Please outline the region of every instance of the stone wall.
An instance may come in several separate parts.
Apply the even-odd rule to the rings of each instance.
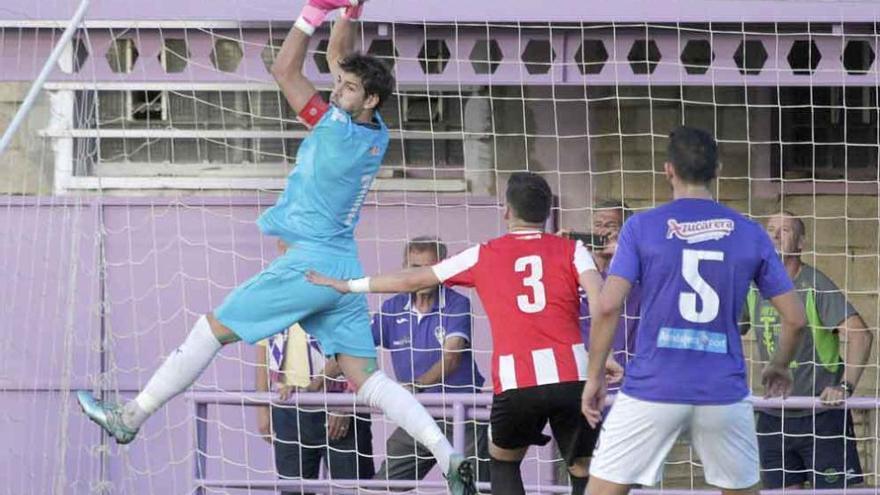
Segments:
[[[54,162],[51,148],[47,139],[41,138],[38,133],[48,125],[49,115],[48,95],[44,92],[40,97],[16,134],[9,147],[0,157],[0,195],[51,195]],[[0,129],[4,130],[8,127],[26,94],[31,83],[0,83]]]

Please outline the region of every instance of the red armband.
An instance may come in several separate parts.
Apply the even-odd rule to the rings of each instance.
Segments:
[[[301,110],[298,115],[299,120],[303,122],[307,127],[312,128],[315,126],[329,109],[329,105],[321,96],[317,91],[309,100],[305,106]]]

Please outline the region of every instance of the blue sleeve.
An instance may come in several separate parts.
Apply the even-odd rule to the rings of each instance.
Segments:
[[[583,342],[588,345],[591,325],[591,319],[588,302],[584,294],[579,289],[579,326]]]
[[[456,335],[464,337],[470,342],[471,340],[471,304],[469,299],[464,296],[459,299],[457,298],[456,304],[447,307],[447,321],[446,336]]]
[[[639,281],[641,274],[641,269],[637,241],[637,226],[639,218],[637,215],[625,223],[621,231],[618,241],[618,245],[610,265],[609,271],[609,275],[615,275],[623,278],[634,284]]]
[[[319,135],[323,138],[328,138],[342,140],[346,138],[351,132],[351,126],[356,125],[352,120],[350,115],[337,107],[331,104],[328,110],[311,132],[315,135]]]
[[[763,229],[759,229],[757,233],[761,259],[754,281],[760,292],[763,298],[768,299],[785,293],[794,289],[794,285],[789,277],[779,256],[776,252],[771,240]]]
[[[382,347],[387,349],[388,347],[385,342],[386,341],[387,331],[387,324],[385,320],[385,316],[387,313],[387,302],[382,304],[380,311],[375,312],[372,317],[371,325],[374,343],[377,346]],[[386,331],[382,331],[384,327]]]

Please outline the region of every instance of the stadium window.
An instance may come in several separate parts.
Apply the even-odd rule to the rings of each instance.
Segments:
[[[127,98],[128,106],[127,115],[129,120],[138,121],[146,121],[167,120],[166,92],[162,91],[132,91],[127,93]]]
[[[442,121],[444,116],[444,99],[441,94],[431,93],[419,94],[403,95],[401,101],[403,108],[402,114],[405,123],[438,123]]]
[[[225,186],[237,188],[272,188],[275,180],[280,186],[295,160],[297,147],[308,134],[307,129],[299,122],[280,92],[259,87],[242,90],[225,90],[221,87],[195,90],[163,85],[152,85],[133,89],[110,88],[76,92],[76,102],[72,125],[75,133],[71,171],[72,177],[89,178],[113,177],[119,183],[131,177],[132,188],[151,187],[149,179],[193,179],[192,187],[200,186],[196,179],[216,178],[217,187],[224,188],[220,179],[251,180],[252,186]],[[384,106],[382,114],[393,134],[380,177],[416,179],[456,178],[464,174],[464,149],[461,118],[463,99],[460,94],[411,89],[390,99]]]
[[[774,178],[786,180],[806,179],[821,180],[878,180],[878,168],[877,101],[877,87],[793,87],[779,88],[778,116],[774,123],[774,139],[778,144],[773,147],[773,162],[780,165],[773,168]]]

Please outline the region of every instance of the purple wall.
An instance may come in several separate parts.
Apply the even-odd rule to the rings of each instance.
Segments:
[[[0,207],[0,315],[0,401],[0,436],[3,446],[0,450],[0,493],[50,493],[56,481],[78,493],[88,493],[89,481],[98,479],[99,461],[89,451],[100,439],[100,434],[74,412],[69,390],[88,386],[89,378],[98,372],[100,355],[92,347],[100,334],[97,252],[94,235],[97,223],[94,209],[88,207],[64,206],[37,208],[13,206]]]
[[[876,86],[879,65],[871,63],[879,51],[873,23],[878,17],[880,6],[867,2],[798,1],[796,5],[786,0],[708,2],[627,0],[608,2],[569,0],[553,2],[501,2],[374,0],[367,7],[361,40],[367,51],[374,41],[393,42],[397,53],[395,76],[402,85],[457,87],[461,84],[500,85],[687,85],[713,86],[846,85]],[[145,3],[132,0],[94,0],[86,20],[88,29],[77,36],[88,52],[77,72],[68,75],[59,69],[51,74],[50,81],[79,81],[87,84],[120,82],[215,83],[272,82],[260,56],[269,39],[283,39],[302,2],[271,0],[254,3],[241,0],[216,0],[208,10],[196,1],[159,0]],[[1,81],[28,81],[34,78],[61,32],[38,22],[68,18],[79,0],[6,0],[0,13]],[[105,56],[114,37],[134,39],[140,56],[129,74],[112,73]],[[244,56],[241,63],[228,73],[213,69],[210,54],[217,39],[238,39]],[[179,73],[166,73],[158,60],[163,38],[186,39],[188,46],[187,67]],[[448,64],[440,71],[427,73],[419,65],[427,41],[446,43]],[[498,63],[491,71],[476,70],[472,62],[478,52],[485,61],[486,38],[492,39],[498,51]],[[711,44],[711,62],[685,56],[688,43]],[[331,81],[308,57],[305,74],[321,85]],[[648,55],[640,43],[651,41],[651,70],[633,69],[631,61],[643,61]],[[790,62],[818,54],[815,66],[806,71]],[[591,69],[583,74],[579,52],[584,46]],[[329,35],[326,26],[312,39],[312,50]],[[870,62],[860,62],[862,46],[870,47]],[[741,68],[744,57],[759,66],[745,72]],[[756,22],[790,23],[770,30]],[[809,22],[825,24],[810,30],[802,26]],[[809,41],[815,43],[815,54],[806,48]],[[746,41],[753,47],[745,52],[740,46]],[[827,30],[829,22],[839,27]]]
[[[0,309],[2,326],[0,352],[0,439],[0,494],[50,493],[57,482],[65,493],[86,493],[102,479],[101,437],[98,428],[84,420],[68,391],[83,388],[99,388],[103,378],[107,390],[129,396],[144,384],[164,356],[178,345],[197,316],[215,307],[234,286],[243,282],[275,256],[274,240],[260,236],[252,220],[272,199],[209,198],[176,200],[122,199],[67,204],[6,198],[0,212]],[[398,269],[405,240],[414,235],[439,233],[454,252],[503,232],[500,210],[493,203],[443,199],[439,206],[432,197],[385,195],[379,207],[374,201],[365,206],[359,232],[361,256],[368,273]],[[114,493],[185,493],[192,487],[194,424],[191,404],[178,397],[146,424],[138,441],[126,447],[110,446],[104,465]],[[208,474],[214,479],[274,479],[268,444],[255,436],[254,409],[229,406],[209,408]],[[253,390],[255,348],[238,344],[226,349],[195,385],[204,390]],[[491,341],[481,307],[475,303],[475,343],[480,369],[488,376]],[[377,455],[384,453],[383,440],[391,430],[380,419],[374,423]],[[105,256],[105,305],[102,319],[100,254]],[[101,328],[107,333],[106,373],[102,374]],[[525,470],[537,473],[538,467],[531,462]]]
[[[381,21],[504,21],[600,22],[605,21],[638,22],[748,22],[762,21],[783,22],[870,22],[878,18],[878,6],[869,2],[857,1],[798,0],[795,8],[790,0],[736,0],[695,2],[687,0],[668,0],[661,2],[649,0],[619,0],[614,2],[573,0],[559,0],[552,2],[516,2],[457,0],[446,0],[442,2],[415,2],[411,0],[374,0],[369,5],[367,19]],[[157,0],[146,2],[135,0],[92,0],[87,21],[123,20],[250,21],[285,20],[294,17],[302,2],[286,0],[263,0],[256,2],[241,0],[216,0],[207,7],[199,1]],[[81,0],[4,0],[2,18],[31,21],[69,19]]]

